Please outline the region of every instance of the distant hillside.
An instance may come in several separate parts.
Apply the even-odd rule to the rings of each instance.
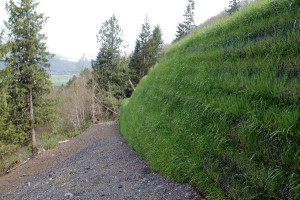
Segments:
[[[58,56],[54,56],[53,58],[49,60],[50,66],[51,64],[50,70],[52,74],[65,75],[69,75],[78,74],[83,68],[91,68],[90,61],[88,60],[85,61],[83,65],[80,61],[76,62],[70,61],[63,59]],[[4,62],[0,62],[0,69],[4,68]],[[82,66],[84,65],[84,67]]]
[[[83,68],[81,63],[80,62],[76,62],[65,60],[59,57],[60,56],[56,56],[51,59],[50,60],[50,66],[51,64],[50,70],[52,74],[78,74]],[[91,68],[90,61],[86,61],[84,64],[84,68]]]
[[[130,99],[123,100],[119,124],[121,133],[130,144],[150,165],[151,169],[180,182],[190,183],[209,199],[218,199],[293,200],[300,199],[300,170],[299,166],[300,148],[300,0],[262,0],[210,26],[196,30],[189,36],[172,45],[161,60],[137,86]]]

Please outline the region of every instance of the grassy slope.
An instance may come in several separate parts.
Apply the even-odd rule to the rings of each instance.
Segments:
[[[211,199],[300,199],[300,158],[300,108],[299,104],[300,90],[300,2],[289,0],[276,1],[266,0],[251,6],[212,26],[197,30],[190,36],[174,44],[167,52],[164,58],[150,71],[149,75],[143,78],[130,99],[124,100],[121,111],[120,130],[132,147],[149,162],[152,169],[181,182],[189,182]]]

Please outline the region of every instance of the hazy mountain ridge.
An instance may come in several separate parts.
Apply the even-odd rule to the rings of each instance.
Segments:
[[[85,68],[91,68],[90,61],[85,61],[84,66],[79,62],[81,61],[76,62],[63,59],[58,56],[54,56],[53,58],[49,60],[50,66],[50,70],[52,74],[78,74],[79,72]]]
[[[55,56],[49,60],[50,66],[50,70],[51,74],[65,75],[66,74],[77,74],[85,68],[91,68],[90,60],[85,60],[84,63],[80,61],[76,62],[67,60],[62,58],[58,56]],[[0,62],[0,69],[2,69],[4,68],[6,63],[4,62]]]

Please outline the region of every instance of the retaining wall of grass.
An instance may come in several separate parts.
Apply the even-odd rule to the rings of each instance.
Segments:
[[[209,199],[300,199],[300,50],[300,0],[266,0],[247,7],[230,17],[208,27],[197,30],[188,37],[172,45],[163,58],[141,81],[130,99],[124,100],[121,110],[120,131],[129,143],[150,165],[153,170],[181,182],[189,182]]]

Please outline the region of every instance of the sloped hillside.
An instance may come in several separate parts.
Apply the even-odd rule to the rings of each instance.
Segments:
[[[212,26],[197,30],[188,37],[172,45],[163,58],[138,85],[131,98],[124,101],[121,109],[120,130],[132,147],[150,163],[152,169],[181,182],[188,182],[211,199],[300,199],[300,103],[300,0],[265,0],[248,7]]]

